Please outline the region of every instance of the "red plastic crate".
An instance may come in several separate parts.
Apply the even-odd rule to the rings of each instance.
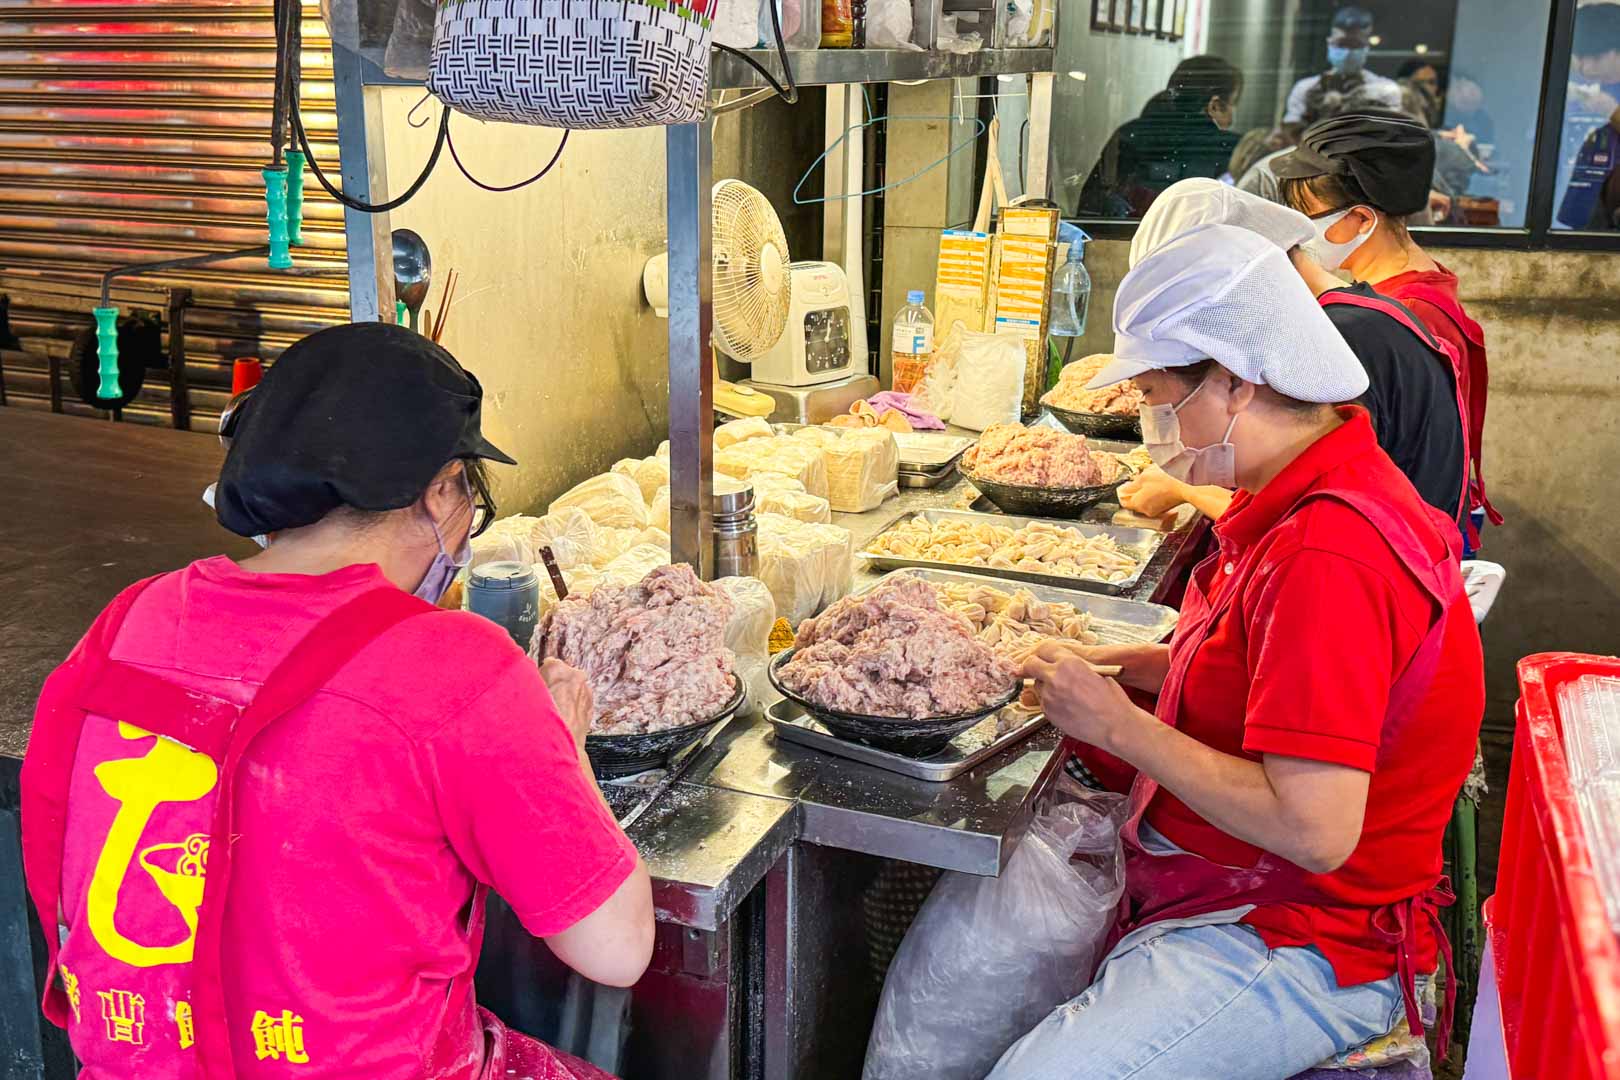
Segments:
[[[1509,1068],[1514,1080],[1620,1080],[1620,945],[1608,919],[1569,778],[1557,700],[1560,685],[1587,674],[1620,676],[1620,659],[1569,653],[1544,653],[1527,657],[1518,664],[1520,695],[1514,753],[1509,781],[1496,895],[1492,901],[1497,947],[1496,963]]]

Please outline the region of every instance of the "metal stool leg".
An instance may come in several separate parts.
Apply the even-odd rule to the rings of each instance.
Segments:
[[[1445,860],[1457,899],[1446,915],[1447,930],[1453,945],[1458,1008],[1454,1038],[1458,1044],[1466,1044],[1482,952],[1480,903],[1478,889],[1477,803],[1464,793],[1457,798],[1444,840]]]

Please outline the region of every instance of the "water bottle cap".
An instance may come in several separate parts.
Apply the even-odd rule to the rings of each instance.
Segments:
[[[908,303],[913,304],[923,304],[925,297],[925,293],[921,290],[910,290],[907,295]]]

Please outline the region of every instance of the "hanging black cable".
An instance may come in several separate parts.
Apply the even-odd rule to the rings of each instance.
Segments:
[[[287,10],[290,5],[288,0],[276,0],[273,6],[273,30],[277,44],[275,60],[273,102],[269,139],[272,153],[271,166],[278,167],[282,164],[286,130],[287,99],[288,51],[281,47],[281,43],[286,40]]]
[[[782,33],[776,0],[765,0],[770,11],[773,33],[779,59],[783,69],[786,86],[764,67],[744,52],[716,42],[713,47],[739,59],[752,68],[789,104],[798,102],[798,91]]]
[[[538,181],[546,176],[558,162],[571,133],[570,129],[563,129],[562,137],[552,156],[540,171],[530,178],[508,185],[490,185],[471,175],[460,159],[454,144],[453,137],[447,126],[446,141],[453,161],[457,168],[466,179],[480,189],[495,193],[505,193],[525,187]]]
[[[287,111],[298,147],[305,156],[308,167],[326,193],[345,207],[366,213],[383,213],[398,208],[416,195],[435,168],[447,140],[450,109],[444,106],[432,151],[421,173],[402,195],[383,203],[367,203],[351,197],[332,184],[320,167],[311,147],[302,121],[299,90],[301,79],[299,52],[301,45],[301,24],[297,18],[291,18],[283,30],[278,26],[278,53],[284,52],[288,58],[289,90]],[[290,7],[297,0],[281,0]]]

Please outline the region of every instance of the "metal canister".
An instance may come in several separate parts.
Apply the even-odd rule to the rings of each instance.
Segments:
[[[527,651],[538,622],[540,595],[538,578],[532,565],[515,561],[495,561],[475,567],[469,572],[466,590],[468,609],[502,626],[519,647]]]
[[[756,576],[759,567],[757,529],[754,511],[755,495],[752,486],[742,482],[716,476],[712,507],[715,577]]]

